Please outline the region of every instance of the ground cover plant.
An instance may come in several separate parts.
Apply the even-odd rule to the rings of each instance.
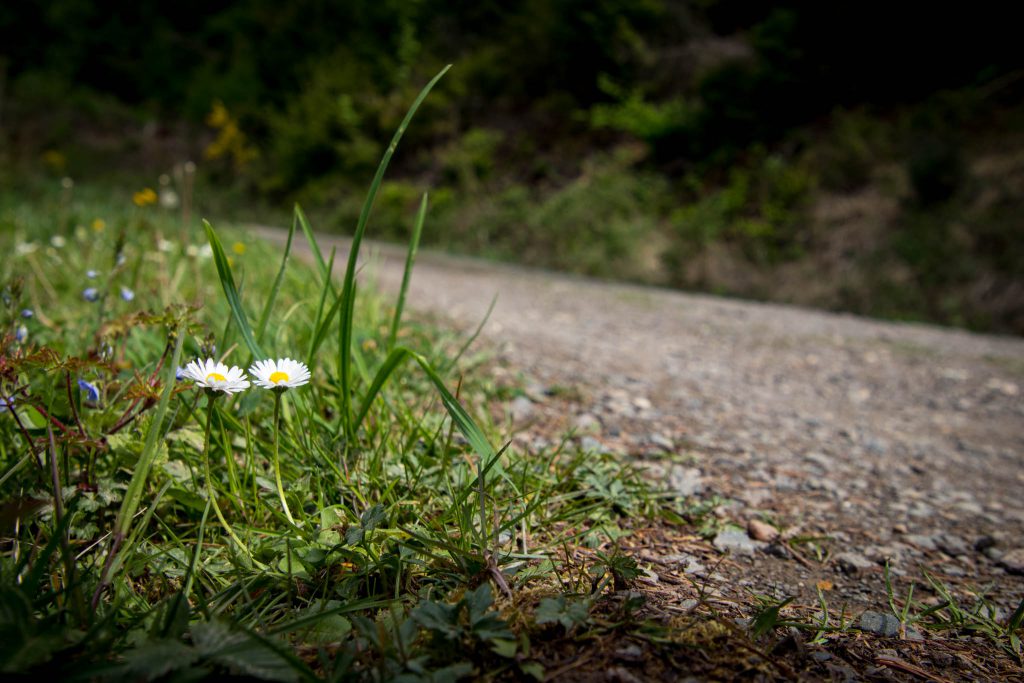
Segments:
[[[434,79],[422,92],[397,132],[372,184],[340,288],[331,277],[336,255],[320,253],[308,222],[298,206],[283,252],[204,225],[201,231],[156,208],[157,193],[145,187],[118,205],[75,200],[73,183],[66,183],[56,210],[15,204],[5,207],[3,285],[0,447],[4,545],[0,623],[5,642],[0,668],[8,672],[42,671],[70,679],[178,679],[231,674],[278,680],[325,678],[445,680],[481,671],[541,677],[522,625],[496,608],[539,580],[558,602],[542,603],[536,625],[584,621],[595,599],[576,600],[555,583],[555,561],[567,542],[599,545],[624,518],[651,510],[650,493],[634,471],[603,456],[556,448],[531,459],[494,445],[495,427],[475,418],[487,397],[459,400],[457,393],[480,394],[479,385],[458,375],[461,349],[402,319],[404,290],[395,304],[355,292],[358,244],[390,156]],[[613,559],[594,576],[586,594],[621,585],[628,561]],[[295,240],[306,240],[317,258],[312,268],[289,259]],[[428,206],[425,196],[415,220],[417,237]],[[413,264],[417,239],[410,246],[407,276]]]

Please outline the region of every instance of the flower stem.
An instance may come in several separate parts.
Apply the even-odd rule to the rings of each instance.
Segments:
[[[225,519],[220,509],[218,504],[211,471],[209,449],[210,451],[210,439],[212,422],[215,408],[215,398],[211,393],[207,398],[208,402],[207,421],[205,432],[204,445],[204,454],[205,476],[209,498],[212,504],[217,517],[221,524],[238,547],[243,549],[246,547],[237,536]],[[226,457],[230,457],[229,453]]]
[[[279,453],[280,425],[279,416],[280,418],[281,391],[275,391],[274,422],[275,432],[273,458],[273,464],[277,489],[283,509],[288,520],[293,526],[297,526],[288,506],[284,493],[280,470]]]

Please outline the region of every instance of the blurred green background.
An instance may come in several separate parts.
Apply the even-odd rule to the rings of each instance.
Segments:
[[[53,201],[67,177],[78,191],[131,195],[146,185],[181,191],[185,161],[196,163],[196,216],[284,224],[293,201],[301,202],[320,230],[350,231],[381,151],[419,88],[446,63],[455,65],[418,114],[393,164],[370,225],[370,236],[398,240],[408,234],[419,195],[429,189],[432,207],[423,241],[448,249],[604,277],[1017,334],[1024,333],[1024,55],[1009,3],[956,3],[943,8],[906,3],[607,0],[440,1],[436,0],[194,2],[51,0],[0,5],[0,190],[28,201]]]

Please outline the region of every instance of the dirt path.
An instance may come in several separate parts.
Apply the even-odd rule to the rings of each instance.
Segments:
[[[814,586],[824,578],[833,584],[829,599],[867,607],[884,603],[881,569],[887,560],[895,575],[918,576],[922,566],[959,590],[991,583],[997,604],[1012,611],[1024,592],[1024,341],[923,326],[894,324],[800,309],[593,281],[425,252],[417,262],[408,302],[413,309],[438,314],[469,331],[482,319],[494,295],[499,297],[482,337],[533,382],[529,396],[513,402],[510,412],[524,428],[519,441],[527,446],[551,436],[554,428],[577,427],[585,444],[637,456],[677,490],[698,500],[723,499],[715,514],[744,529],[751,520],[769,520],[786,538],[829,537],[815,542],[763,543],[743,532],[719,534],[714,552],[730,551],[717,576],[708,577],[714,557],[695,549],[638,548],[652,563],[651,582],[675,577],[722,578],[722,592],[746,590],[816,600]],[[398,290],[405,251],[373,244],[376,277],[384,291]],[[321,247],[339,246],[339,264],[346,240],[325,237]],[[767,539],[772,532],[755,524],[749,534]],[[283,233],[262,229],[257,234],[280,242]]]

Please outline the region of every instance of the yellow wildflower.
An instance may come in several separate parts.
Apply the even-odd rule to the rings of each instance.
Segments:
[[[133,202],[136,206],[142,207],[153,204],[159,199],[156,193],[153,189],[147,187],[134,193],[132,198]]]

